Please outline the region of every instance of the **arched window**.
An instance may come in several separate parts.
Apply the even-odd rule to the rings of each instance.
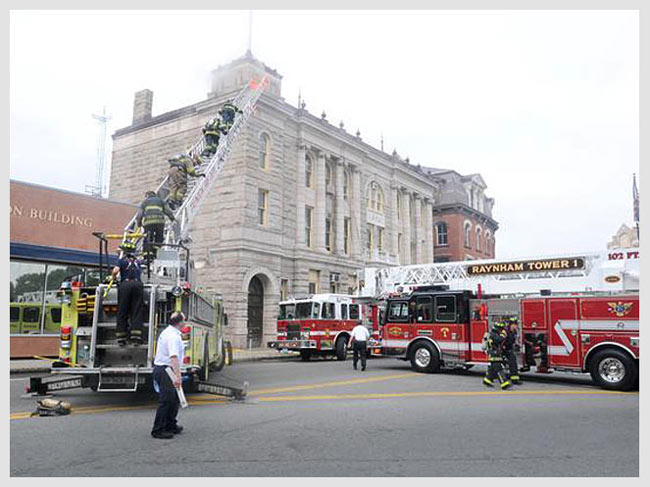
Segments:
[[[476,249],[477,251],[481,251],[481,234],[482,232],[480,227],[476,228]]]
[[[436,245],[443,246],[448,245],[448,241],[447,224],[444,222],[440,222],[436,224],[437,241]]]
[[[367,208],[377,212],[383,212],[384,208],[384,201],[383,192],[380,187],[378,183],[373,181],[368,187],[367,194]]]
[[[313,163],[312,159],[309,155],[305,155],[305,186],[311,188],[313,185]]]
[[[464,243],[465,247],[469,248],[472,246],[470,245],[471,239],[471,223],[467,222],[466,222],[464,226]]]
[[[491,235],[490,231],[486,231],[485,234],[485,247],[484,251],[489,254],[490,253],[491,243]]]
[[[268,161],[270,149],[270,137],[265,133],[261,133],[259,139],[259,167],[263,169],[268,169]]]

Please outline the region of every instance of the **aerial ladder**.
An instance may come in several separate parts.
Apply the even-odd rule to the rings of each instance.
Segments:
[[[240,109],[227,133],[220,138],[216,152],[199,166],[206,177],[190,179],[183,203],[174,211],[175,221],[166,223],[163,243],[143,280],[145,287],[144,301],[150,312],[144,324],[146,330],[144,346],[120,348],[115,342],[115,311],[117,307],[117,293],[112,284],[99,284],[93,294],[83,298],[85,313],[92,319],[84,326],[74,327],[69,333],[75,336],[73,347],[85,350],[82,364],[70,366],[60,362],[61,368],[53,368],[52,372],[61,378],[55,380],[31,379],[28,390],[38,395],[60,390],[78,387],[90,387],[98,391],[135,391],[152,376],[156,330],[170,312],[182,310],[190,320],[207,323],[213,319],[213,311],[201,295],[182,287],[184,283],[190,281],[189,245],[191,224],[228,160],[238,136],[254,112],[256,104],[269,82],[265,76],[259,82],[251,81],[230,102]],[[198,373],[198,379],[192,383],[194,391],[220,395],[240,400],[247,395],[247,383],[226,385],[207,382],[210,357],[205,349],[203,357],[203,367]],[[139,231],[136,214],[126,225],[122,234],[93,233],[100,241],[100,261],[108,263],[108,239],[116,239],[136,243],[136,255],[143,252],[144,235]],[[203,154],[205,143],[202,136],[186,153],[190,157]],[[167,187],[168,176],[158,185],[157,192]],[[75,308],[79,308],[81,299],[75,299]],[[223,309],[219,301],[219,309],[224,322]],[[223,336],[219,336],[217,344],[223,343]],[[69,289],[62,293],[70,295]]]
[[[421,264],[375,268],[366,268],[362,295],[373,296],[384,296],[389,293],[409,291],[420,286],[435,285],[447,286],[454,290],[476,290],[480,287],[483,293],[507,295],[516,295],[549,292],[553,293],[639,291],[639,248],[630,248],[597,252],[573,253],[524,259],[493,259]]]

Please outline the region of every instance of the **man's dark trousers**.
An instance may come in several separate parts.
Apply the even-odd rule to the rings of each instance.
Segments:
[[[151,254],[152,258],[155,258],[157,254],[157,248],[163,243],[164,237],[164,223],[157,224],[153,224],[145,225],[144,229],[147,235],[145,244],[144,248],[145,252]]]
[[[176,418],[179,409],[180,403],[177,393],[169,376],[165,369],[167,367],[155,365],[153,371],[154,380],[158,383],[159,387],[158,406],[151,434],[156,434],[164,431],[171,432],[176,429],[177,425]]]
[[[143,327],[142,310],[144,290],[142,282],[138,280],[123,280],[118,287],[118,308],[116,332],[123,337],[125,335],[130,322],[130,332],[136,331],[136,334],[142,334]]]
[[[361,358],[361,363],[362,369],[366,368],[367,341],[359,341],[355,340],[353,343],[353,366],[356,370],[358,360],[360,354]]]

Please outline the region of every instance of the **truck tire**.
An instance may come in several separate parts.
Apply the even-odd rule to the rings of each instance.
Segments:
[[[410,351],[409,356],[413,370],[422,373],[427,373],[436,372],[439,370],[440,362],[439,355],[436,349],[429,343],[425,341],[422,341],[415,344]]]
[[[345,361],[347,357],[347,341],[346,337],[342,336],[337,339],[335,347],[336,351],[335,354],[338,361]]]
[[[213,362],[210,367],[210,370],[216,372],[222,370],[226,362],[226,349],[224,344],[222,342],[221,357],[217,362]]]
[[[312,355],[311,350],[300,350],[300,356],[302,361],[307,362],[310,360],[311,356]]]
[[[638,375],[638,371],[635,362],[627,354],[620,350],[611,348],[598,351],[590,360],[589,365],[589,371],[594,382],[604,389],[626,391],[632,389],[636,382]]]

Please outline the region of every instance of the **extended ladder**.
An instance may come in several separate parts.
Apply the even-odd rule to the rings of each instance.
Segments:
[[[220,137],[218,148],[210,160],[201,164],[200,168],[205,177],[199,178],[189,178],[187,194],[181,206],[174,211],[175,221],[166,223],[164,242],[175,244],[182,243],[188,236],[191,223],[198,212],[203,201],[214,183],[217,179],[230,155],[234,144],[239,134],[253,113],[256,104],[262,93],[269,83],[268,77],[264,77],[260,82],[252,81],[244,87],[231,102],[242,111],[236,115],[231,127],[225,136]],[[202,154],[205,144],[202,136],[197,142],[192,145],[187,154],[191,157]],[[125,240],[137,230],[137,213],[128,223],[124,230]],[[166,176],[157,188],[157,192],[168,184],[168,176]],[[136,248],[138,253],[142,251],[143,239],[138,239]]]

